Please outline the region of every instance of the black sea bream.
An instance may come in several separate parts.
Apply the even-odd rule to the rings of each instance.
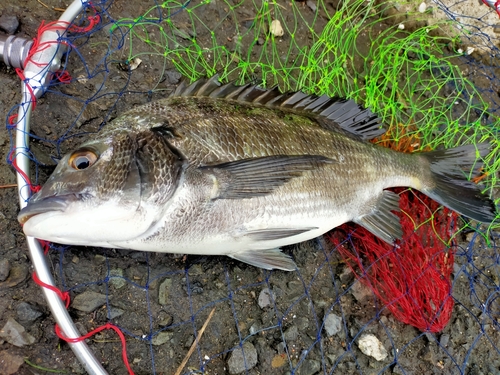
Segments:
[[[481,167],[480,159],[489,153],[489,144],[471,145],[425,153],[403,154],[366,142],[384,132],[377,116],[350,100],[311,96],[299,92],[282,94],[276,89],[266,90],[254,85],[236,86],[231,83],[222,86],[215,77],[189,86],[182,85],[168,98],[134,108],[114,120],[74,151],[64,156],[47,182],[20,213],[19,218],[27,235],[58,243],[188,254],[225,255],[262,268],[292,270],[297,266],[279,247],[314,238],[347,221],[354,221],[390,244],[402,236],[399,220],[391,211],[398,211],[398,195],[384,189],[400,186],[415,188],[444,205],[468,217],[483,222],[492,222],[496,215],[495,205],[467,176]]]

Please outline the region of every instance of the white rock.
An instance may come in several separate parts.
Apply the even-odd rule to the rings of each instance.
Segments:
[[[268,288],[264,288],[260,293],[258,299],[258,303],[259,305],[262,309],[266,307],[270,306],[275,297],[274,296],[273,292]]]
[[[336,315],[336,314],[331,313],[325,318],[324,323],[324,328],[328,336],[332,336],[341,331],[342,325],[342,318]]]
[[[468,48],[467,46],[466,53],[468,55],[470,55],[474,52],[475,48],[469,46]]]
[[[131,71],[137,69],[142,62],[143,61],[139,58],[137,57],[133,59],[129,62],[130,65],[130,69]]]
[[[387,351],[381,342],[377,338],[377,337],[372,334],[363,334],[358,341],[358,346],[361,351],[366,355],[371,356],[377,360],[377,361],[381,361],[385,359],[388,355]]]
[[[270,29],[270,33],[275,36],[280,37],[284,35],[284,31],[279,20],[274,20],[271,22]]]
[[[403,30],[405,29],[405,27],[403,23],[401,23],[398,25],[398,29]]]
[[[456,51],[460,54],[464,53],[462,52],[464,51],[460,48]]]
[[[426,10],[427,6],[425,2],[422,2],[419,6],[418,10],[420,13],[424,13]]]

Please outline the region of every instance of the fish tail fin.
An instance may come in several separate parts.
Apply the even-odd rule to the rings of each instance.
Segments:
[[[481,158],[485,157],[490,151],[490,143],[482,143],[475,145],[465,145],[450,149],[433,151],[419,154],[426,158],[430,166],[431,182],[421,190],[427,195],[441,204],[463,215],[480,222],[490,223],[495,219],[498,214],[495,204],[486,194],[482,193],[478,185],[467,179],[467,175],[470,171],[478,172],[483,165]]]

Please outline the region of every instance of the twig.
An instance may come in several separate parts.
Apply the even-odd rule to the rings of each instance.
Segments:
[[[10,188],[17,187],[17,184],[9,184],[5,185],[0,185],[0,188]]]
[[[37,0],[38,4],[39,2],[40,4],[48,9],[51,9],[51,8],[40,0]],[[62,12],[66,11],[65,10],[65,9],[54,7],[53,8],[52,6],[52,10]]]
[[[50,9],[49,6],[44,3],[40,0],[37,0],[40,4],[48,9]]]
[[[216,307],[214,307],[208,316],[205,322],[199,332],[199,333],[196,338],[182,362],[179,366],[177,370],[174,375],[180,375],[183,369],[188,361],[194,350],[196,346],[200,340],[205,330],[215,311]]]

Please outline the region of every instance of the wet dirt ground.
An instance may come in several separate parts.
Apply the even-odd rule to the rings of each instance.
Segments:
[[[500,374],[500,305],[498,237],[492,236],[488,246],[482,237],[470,235],[458,244],[453,282],[455,305],[450,323],[441,334],[425,334],[396,320],[376,299],[371,291],[359,283],[329,241],[320,239],[286,248],[299,267],[297,272],[268,272],[222,257],[193,257],[95,248],[54,246],[48,257],[56,283],[71,295],[70,313],[82,335],[110,321],[120,327],[127,337],[127,355],[135,374],[151,374],[197,373],[304,374]],[[0,329],[11,332],[0,337],[0,374],[85,373],[66,343],[55,335],[53,319],[39,287],[31,278],[32,268],[25,239],[17,221],[18,201],[16,188],[1,187],[0,195]],[[93,131],[128,108],[163,96],[177,84],[180,76],[170,65],[165,68],[150,56],[144,55],[140,66],[129,76],[116,61],[106,67],[105,79],[81,79],[71,84],[58,86],[38,101],[32,123],[32,151],[39,161],[38,182],[43,183],[52,170],[58,157],[86,138],[84,132]],[[20,23],[16,35],[34,37],[41,21],[56,19],[68,4],[58,0],[16,2],[8,0],[0,4],[0,13],[16,16]],[[109,374],[125,374],[121,344],[113,331],[103,331],[86,341]],[[12,69],[0,64],[0,111],[5,117],[20,100],[20,80]],[[16,184],[14,170],[6,161],[11,145],[11,135],[5,129],[0,131],[0,185]],[[361,352],[358,343],[361,335],[374,334],[388,352],[387,358],[378,360]],[[121,17],[135,17],[145,12],[150,4],[118,0],[106,11]],[[98,63],[92,56],[94,50],[108,44],[103,36],[91,40],[91,48],[83,49],[86,62]],[[73,54],[71,76],[76,77],[89,73]],[[315,16],[310,6],[302,4],[302,18],[311,19]],[[468,72],[479,86],[491,87],[484,77]],[[82,104],[105,84],[107,94]],[[219,16],[220,9],[207,7],[206,20]],[[164,76],[157,91],[148,95],[147,91],[158,82],[158,76]],[[229,45],[236,31],[228,26],[225,30]],[[308,44],[309,40],[305,34],[296,38],[297,43]],[[197,345],[192,344],[205,323],[206,327]],[[316,23],[319,29],[327,23],[324,14]],[[287,19],[293,19],[291,8],[283,6]],[[242,19],[252,17],[241,7]],[[277,46],[285,53],[287,40]],[[239,356],[241,346],[245,354],[244,359]],[[485,92],[495,94],[496,87]],[[210,36],[198,35],[201,40]]]

